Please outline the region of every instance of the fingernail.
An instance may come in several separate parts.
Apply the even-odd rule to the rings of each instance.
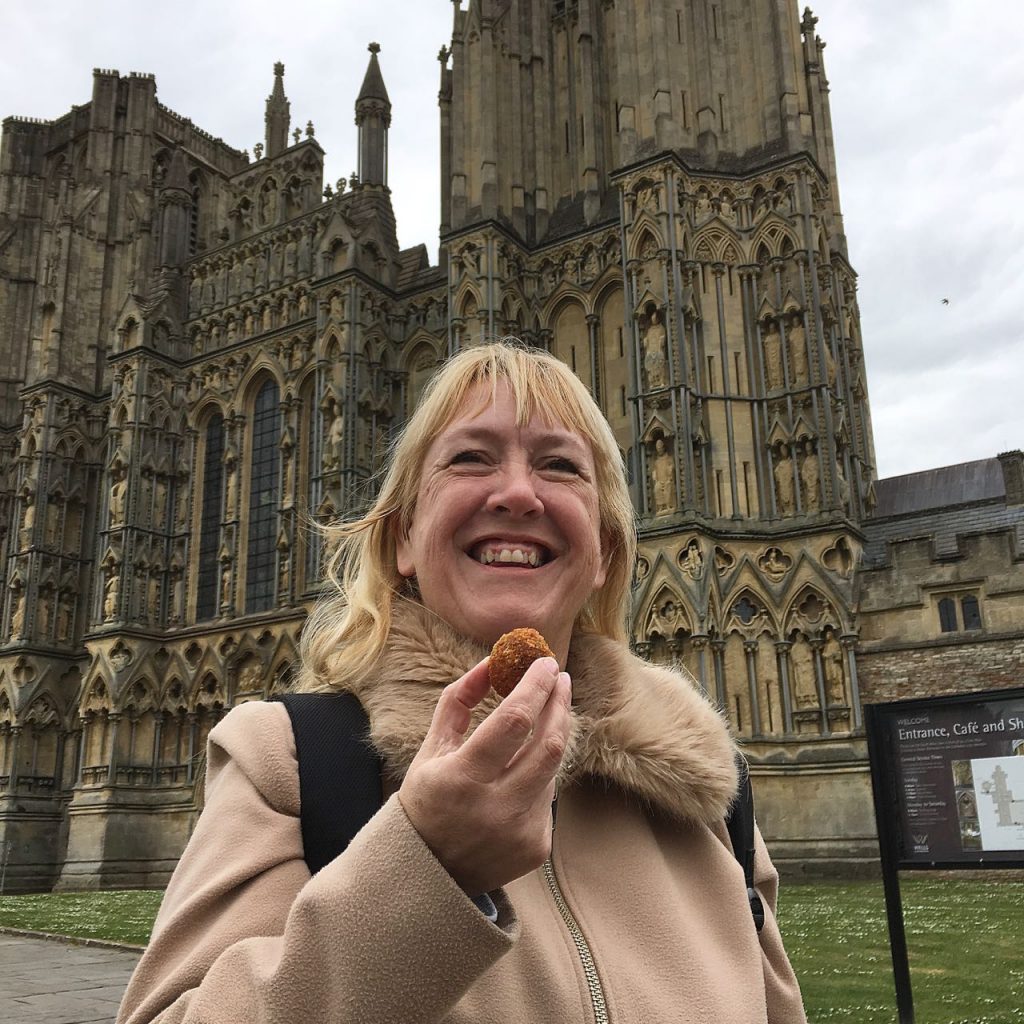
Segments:
[[[552,676],[557,676],[559,672],[557,661],[553,658],[549,657],[538,659],[538,663],[542,665],[548,674]]]

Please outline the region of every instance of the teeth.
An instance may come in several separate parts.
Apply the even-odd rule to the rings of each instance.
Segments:
[[[497,551],[489,548],[481,551],[477,557],[480,564],[489,565],[493,563],[527,565],[535,568],[542,563],[542,557],[534,550],[527,551],[517,548],[503,548]]]

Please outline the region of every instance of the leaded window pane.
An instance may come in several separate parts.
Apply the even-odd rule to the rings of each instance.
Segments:
[[[979,603],[976,597],[972,595],[967,595],[962,598],[961,603],[963,626],[964,630],[975,630],[982,628]]]
[[[210,421],[207,427],[204,460],[202,506],[199,545],[199,569],[197,585],[196,618],[200,620],[214,618],[217,613],[218,571],[218,549],[220,534],[222,499],[224,435],[223,417],[218,413]]]
[[[267,381],[257,395],[253,417],[246,573],[246,610],[250,612],[269,610],[275,606],[276,554],[276,538],[278,522],[279,482],[281,415],[279,404],[279,389],[274,381]]]
[[[956,604],[952,598],[947,597],[941,599],[938,603],[938,607],[940,622],[940,628],[942,632],[951,632],[956,631],[958,627],[957,623]]]

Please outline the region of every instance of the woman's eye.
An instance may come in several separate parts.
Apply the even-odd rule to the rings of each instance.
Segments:
[[[451,460],[451,465],[482,463],[484,458],[481,453],[477,451],[467,450],[455,454]]]
[[[580,470],[576,463],[571,459],[564,457],[559,457],[549,460],[546,465],[548,469],[553,471],[575,475],[579,475]]]

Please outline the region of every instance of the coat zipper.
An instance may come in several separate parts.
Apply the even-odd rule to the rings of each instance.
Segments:
[[[575,919],[563,896],[554,871],[551,858],[543,863],[543,872],[557,908],[570,933],[579,955],[591,998],[595,1024],[609,1024],[609,1017],[604,995],[592,953],[579,925]]]

